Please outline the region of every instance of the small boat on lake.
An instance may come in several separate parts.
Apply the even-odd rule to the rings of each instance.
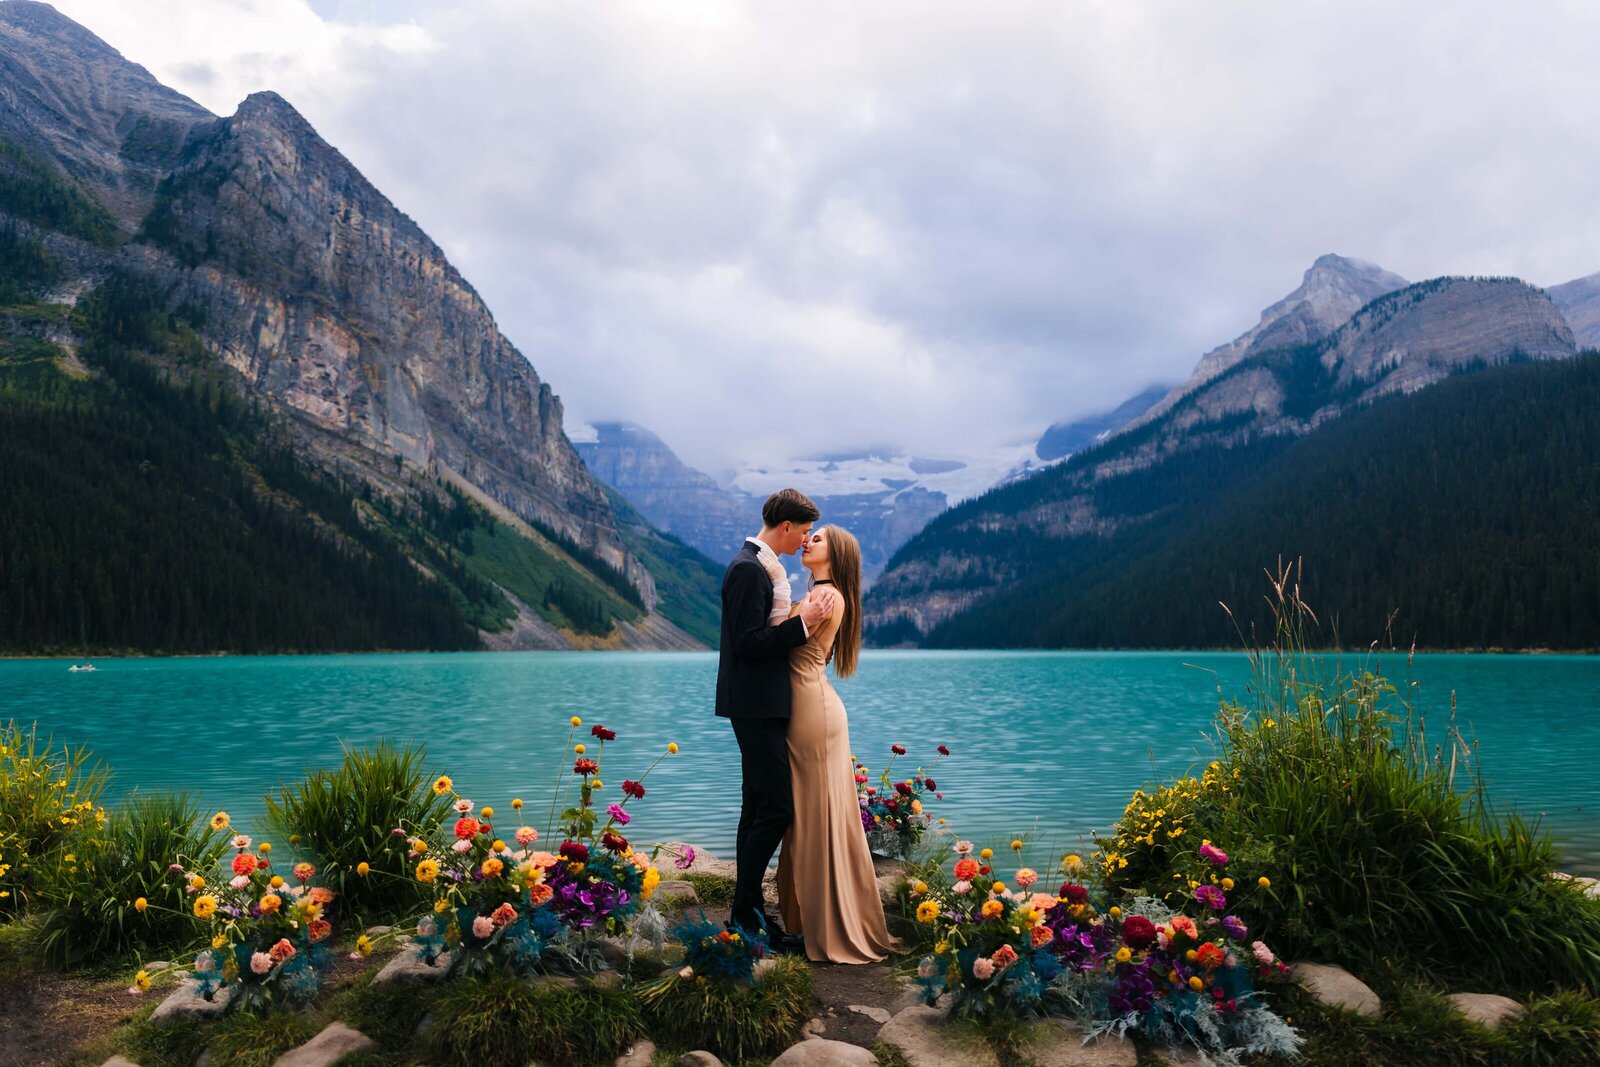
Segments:
[[[75,664],[68,667],[69,672],[93,672],[98,669],[91,664],[87,664],[81,665]]]

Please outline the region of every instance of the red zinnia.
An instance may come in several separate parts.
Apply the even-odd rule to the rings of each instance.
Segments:
[[[469,816],[461,818],[455,825],[454,831],[457,838],[464,840],[471,839],[481,831],[481,824],[474,818]]]
[[[950,751],[947,746],[941,744],[937,748],[937,752],[942,756],[950,756]]]
[[[869,781],[869,778],[865,775],[856,774],[855,778],[856,784],[863,784]]]
[[[897,744],[891,745],[891,750],[896,756],[905,755],[907,750],[904,746]]]
[[[903,796],[909,797],[913,795],[913,786],[908,782],[900,782],[895,785],[896,791]]]
[[[583,843],[567,841],[560,846],[559,853],[562,857],[572,862],[586,862],[589,857],[589,850]]]
[[[969,858],[964,858],[956,862],[954,869],[955,876],[958,880],[969,881],[977,875],[979,868],[978,862]]]
[[[645,795],[646,791],[642,784],[631,780],[624,780],[622,787],[624,794],[635,799],[642,799]]]
[[[1199,946],[1197,950],[1197,961],[1203,968],[1214,968],[1220,966],[1224,961],[1224,952],[1216,943],[1208,942]]]
[[[1149,919],[1138,915],[1131,915],[1126,918],[1122,926],[1122,939],[1128,947],[1136,951],[1145,949],[1156,940],[1156,928]]]
[[[517,911],[508,903],[501,903],[489,916],[496,927],[503,927],[515,921],[517,917]]]
[[[924,787],[930,791],[936,791],[937,787],[935,781],[930,778],[924,780]]]
[[[1087,889],[1079,885],[1068,883],[1062,885],[1058,895],[1067,900],[1068,904],[1076,905],[1087,904],[1089,897]]]
[[[986,876],[991,873],[992,869],[989,865],[986,864],[979,867],[979,875]]]
[[[574,773],[581,775],[589,775],[596,774],[598,770],[598,764],[593,760],[586,758],[580,758],[575,762],[574,769]]]
[[[249,853],[238,853],[232,861],[232,869],[236,875],[244,876],[252,873],[256,867],[256,860],[254,855]]]
[[[604,848],[615,853],[621,853],[627,850],[629,846],[626,839],[612,831],[606,831],[602,836],[601,843]]]
[[[603,741],[610,741],[615,740],[616,736],[615,732],[606,728],[602,725],[597,724],[591,728],[591,735]]]

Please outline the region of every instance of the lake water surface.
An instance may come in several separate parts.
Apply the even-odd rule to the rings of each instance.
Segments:
[[[715,655],[670,653],[487,653],[100,660],[95,673],[68,673],[66,660],[0,661],[0,718],[34,723],[60,740],[88,745],[114,768],[113,799],[135,789],[190,789],[261,837],[261,796],[308,767],[335,764],[344,745],[386,738],[426,743],[436,769],[451,774],[465,796],[506,810],[511,796],[526,797],[532,824],[542,824],[563,745],[573,713],[619,731],[605,758],[609,791],[640,772],[670,740],[682,747],[651,775],[647,800],[633,804],[632,840],[684,839],[730,856],[738,808],[738,761],[729,725],[711,714]],[[941,742],[954,751],[935,775],[947,799],[933,809],[964,836],[996,844],[1037,826],[1029,861],[1041,864],[1113,822],[1135,787],[1180,772],[1208,758],[1218,695],[1243,696],[1249,664],[1238,654],[913,652],[867,652],[859,677],[838,686],[848,709],[856,754],[878,772],[895,742],[910,749],[896,773],[932,760]],[[1462,730],[1478,739],[1492,800],[1541,819],[1565,846],[1568,870],[1600,876],[1600,776],[1600,657],[1419,655],[1409,670],[1403,656],[1384,657],[1377,665],[1412,688],[1433,737],[1439,737],[1455,690]]]

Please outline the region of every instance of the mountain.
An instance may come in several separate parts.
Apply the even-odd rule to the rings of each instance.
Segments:
[[[789,485],[802,489],[819,505],[823,521],[850,530],[862,543],[864,580],[870,585],[896,550],[955,500],[964,499],[1036,467],[1031,447],[1009,448],[978,456],[935,459],[909,456],[887,447],[868,454],[847,454],[775,464],[746,464],[733,471],[732,485],[725,488],[707,474],[685,464],[659,436],[635,423],[596,422],[589,437],[580,434],[575,446],[591,472],[623,497],[649,521],[714,560],[728,560],[747,536],[759,530],[761,505],[772,492]]]
[[[1114,409],[1074,420],[1059,422],[1049,427],[1041,437],[1035,447],[1037,458],[1046,461],[1060,460],[1098,443],[1142,416],[1172,391],[1173,387],[1166,385],[1153,385],[1143,390]]]
[[[1580,345],[1587,349],[1600,348],[1600,272],[1547,289],[1548,296],[1562,312]]]
[[[1371,301],[1408,284],[1404,278],[1369,263],[1329,253],[1319,257],[1305,273],[1299,287],[1264,310],[1258,323],[1244,334],[1202,356],[1188,380],[1170,391],[1160,402],[1151,406],[1138,422],[1160,417],[1181,399],[1249,357],[1274,348],[1306,344],[1322,340],[1350,318],[1352,314]]]
[[[9,295],[26,313],[7,317],[4,328],[71,354],[136,348],[169,385],[204,379],[259,410],[306,466],[345,487],[351,501],[367,493],[402,516],[467,507],[478,530],[497,529],[527,548],[514,555],[544,577],[537,583],[496,581],[500,593],[540,626],[511,627],[531,648],[616,643],[634,648],[694,645],[670,620],[699,618],[704,605],[659,602],[654,576],[635,551],[604,487],[589,474],[563,431],[561,401],[498,329],[487,306],[432,241],[276,93],[254,93],[228,118],[212,116],[43,3],[2,0],[0,15],[0,224],[33,266],[10,270]],[[112,289],[141,296],[128,307],[172,320],[157,343],[81,313]],[[446,579],[408,533],[390,531],[437,581]]]
[[[1241,447],[1209,446],[1194,455],[1210,490],[1191,494],[1133,535],[1061,544],[1057,562],[933,630],[925,642],[936,647],[1237,647],[1240,633],[1271,634],[1264,570],[1301,563],[1296,580],[1300,594],[1320,615],[1323,637],[1361,648],[1374,641],[1427,648],[1600,649],[1600,465],[1585,460],[1600,451],[1600,352],[1565,361],[1511,364],[1460,374],[1421,392],[1389,395],[1305,436],[1263,438]]]
[[[1000,604],[1007,591],[1036,573],[1056,571],[1065,553],[1104,552],[1218,491],[1218,451],[1304,436],[1387,395],[1409,393],[1475,368],[1507,362],[1565,359],[1577,350],[1564,318],[1542,291],[1512,279],[1441,278],[1399,289],[1365,305],[1318,341],[1257,351],[1212,374],[1195,374],[1197,385],[1100,445],[1022,482],[997,489],[942,515],[898,552],[868,598],[866,618],[879,643],[913,642],[990,597]]]

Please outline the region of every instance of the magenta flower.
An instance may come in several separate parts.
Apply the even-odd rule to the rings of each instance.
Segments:
[[[687,869],[692,866],[696,854],[693,846],[686,845],[677,860],[674,861],[674,866],[679,869]]]
[[[1210,885],[1201,885],[1195,889],[1194,896],[1196,900],[1215,910],[1223,910],[1227,904],[1225,895],[1220,888]]]
[[[1204,859],[1218,866],[1226,865],[1229,859],[1226,853],[1206,842],[1199,847],[1199,855]]]
[[[619,825],[625,826],[630,822],[631,818],[619,804],[613,803],[607,808],[607,814]]]

